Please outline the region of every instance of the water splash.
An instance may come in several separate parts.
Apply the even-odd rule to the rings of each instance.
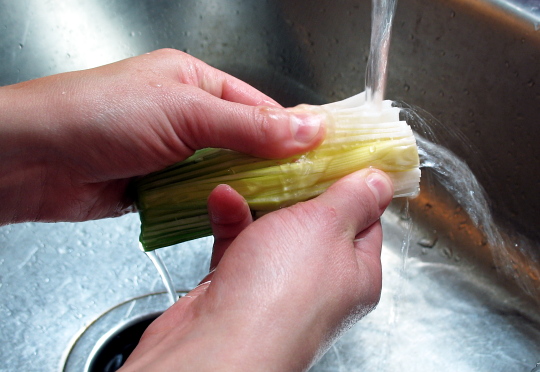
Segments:
[[[530,255],[533,245],[524,237],[518,236],[507,231],[495,221],[488,195],[467,163],[461,159],[454,153],[440,143],[435,133],[442,131],[447,139],[452,139],[461,144],[465,152],[473,153],[478,158],[476,150],[467,138],[458,130],[450,131],[425,111],[403,103],[395,103],[402,108],[402,113],[406,121],[414,128],[419,152],[421,167],[424,171],[429,170],[431,175],[437,180],[463,209],[467,214],[474,225],[485,237],[486,243],[491,250],[496,268],[507,276],[513,278],[524,291],[535,298],[540,294],[540,289],[538,285],[540,278],[540,273],[537,265],[528,265],[524,267],[523,261],[536,262],[535,258]],[[484,166],[478,165],[477,168],[484,172],[488,171]]]

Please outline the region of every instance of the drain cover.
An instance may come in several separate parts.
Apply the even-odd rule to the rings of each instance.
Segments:
[[[123,327],[102,342],[98,342],[99,348],[90,356],[88,372],[115,372],[122,366],[137,345],[142,335],[151,322],[157,318],[162,313],[148,315],[133,321]]]
[[[120,368],[137,344],[147,326],[166,309],[171,305],[168,295],[164,293],[159,293],[132,299],[116,306],[102,315],[83,330],[77,337],[68,351],[63,368],[63,372],[113,372]]]

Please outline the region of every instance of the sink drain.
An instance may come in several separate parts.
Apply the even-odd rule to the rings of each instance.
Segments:
[[[127,301],[116,306],[102,315],[82,331],[76,338],[67,354],[63,368],[63,372],[114,372],[120,368],[136,346],[144,331],[152,321],[158,317],[170,304],[168,295],[164,293],[152,294]]]
[[[157,318],[161,313],[146,316],[122,326],[119,330],[111,335],[104,338],[103,342],[98,342],[97,350],[89,357],[88,372],[115,372],[122,366],[137,345],[142,335],[151,322]]]

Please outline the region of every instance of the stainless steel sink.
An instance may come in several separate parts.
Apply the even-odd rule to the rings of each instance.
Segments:
[[[494,261],[493,252],[480,231],[473,226],[464,208],[425,170],[421,195],[408,203],[398,199],[384,217],[384,287],[380,305],[332,347],[312,371],[531,371],[540,360],[540,234],[540,165],[538,161],[540,137],[540,6],[537,0],[399,0],[390,54],[387,97],[423,108],[436,119],[432,127],[439,140],[468,164],[488,193],[496,221],[508,237],[506,246],[512,265]],[[256,1],[242,0],[162,1],[140,0],[47,2],[35,0],[0,0],[0,84],[4,85],[70,70],[89,68],[164,47],[181,49],[260,88],[285,105],[329,102],[363,90],[370,31],[370,4],[369,0]],[[0,227],[0,371],[62,371],[83,337],[91,333],[90,343],[147,311],[154,312],[166,304],[139,305],[165,289],[150,262],[137,248],[138,218],[134,214],[115,219],[81,223],[23,224]],[[162,253],[179,291],[189,290],[206,274],[212,240],[208,238],[164,249]],[[84,370],[89,356],[83,350],[70,370]]]

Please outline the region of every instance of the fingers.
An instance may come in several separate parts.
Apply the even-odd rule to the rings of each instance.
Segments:
[[[181,118],[176,123],[176,130],[183,142],[193,150],[208,147],[226,148],[257,156],[269,158],[283,158],[312,149],[324,140],[326,115],[322,110],[310,112],[264,106],[252,106],[226,101],[201,90],[197,90],[188,95],[182,94],[174,104],[173,108],[175,111],[171,117]]]
[[[301,112],[295,109],[284,109],[272,99],[246,83],[212,67],[197,59],[179,51],[162,50],[151,53],[147,58],[152,58],[159,62],[164,75],[176,84],[164,84],[161,91],[166,96],[159,99],[177,134],[183,143],[193,150],[209,147],[227,148],[257,156],[269,158],[283,158],[307,151],[317,146],[324,139],[325,131],[324,127],[326,116],[322,110],[309,112],[305,110]]]
[[[371,168],[362,170],[345,177],[333,185],[324,193],[317,200],[327,206],[334,209],[338,226],[343,226],[348,230],[347,232],[352,239],[363,237],[358,235],[376,222],[389,204],[393,196],[393,186],[390,179],[384,172]]]
[[[198,82],[197,86],[216,97],[227,101],[239,103],[246,105],[255,106],[283,107],[270,97],[261,92],[250,85],[232,76],[217,69],[212,68],[196,59],[197,62]]]
[[[164,67],[164,71],[169,77],[182,83],[197,87],[220,99],[252,106],[260,106],[281,107],[281,105],[271,98],[248,84],[224,72],[210,66],[204,62],[190,55],[180,51],[172,49],[161,49],[148,54],[148,58],[154,59],[156,63],[160,64]]]
[[[228,185],[219,185],[213,190],[208,199],[208,209],[214,237],[214,243],[210,266],[211,271],[215,269],[229,246],[232,242],[252,221],[251,213],[247,204],[243,197]]]

